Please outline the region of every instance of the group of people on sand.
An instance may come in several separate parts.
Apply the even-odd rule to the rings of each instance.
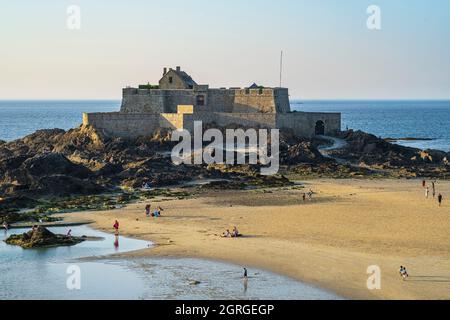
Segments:
[[[151,204],[147,204],[145,208],[146,216],[147,217],[153,217],[158,218],[156,217],[161,217],[161,213],[165,210],[163,208],[159,207],[157,207],[152,213],[151,210]]]
[[[409,276],[409,275],[406,268],[404,266],[400,266],[399,273],[403,280],[406,281],[406,280]]]
[[[307,199],[310,201],[312,201],[312,198],[314,193],[312,189],[310,189],[307,193],[303,193],[303,199],[304,203]]]
[[[436,194],[437,196],[437,200],[440,208],[442,205],[443,200],[443,196],[441,193],[437,194],[436,189],[437,180],[432,180],[430,184],[431,184],[431,190],[430,190],[430,186],[428,185],[426,180],[423,180],[422,182],[422,186],[425,190],[425,197],[428,199],[430,196],[430,192],[431,192],[433,198],[436,198]]]
[[[150,183],[146,182],[145,181],[142,185],[142,189],[145,190],[151,190],[151,186]]]
[[[234,226],[232,233],[228,228],[222,235],[223,238],[235,238],[242,237],[242,234],[240,234],[236,226]]]

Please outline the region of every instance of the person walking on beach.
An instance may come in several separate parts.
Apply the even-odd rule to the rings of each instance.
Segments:
[[[71,234],[72,230],[70,229],[67,233],[67,237],[71,238],[73,236]]]
[[[426,182],[424,179],[422,182],[422,187],[425,188],[426,186]]]
[[[115,230],[115,235],[118,235],[119,233],[119,224],[118,220],[116,220],[113,226],[113,227]]]
[[[248,277],[248,270],[246,268],[242,268],[244,269],[244,279],[247,279]]]
[[[151,205],[149,204],[147,204],[145,208],[146,216],[149,217],[150,217],[151,211]]]
[[[443,199],[443,197],[441,193],[440,195],[439,193],[438,198],[439,207],[441,207]]]
[[[430,191],[428,187],[427,187],[425,191],[425,195],[428,200],[429,197],[429,193]]]
[[[5,222],[4,220],[3,225],[3,226],[6,232],[8,232],[9,228],[9,226],[6,220]]]
[[[306,202],[306,193],[303,193],[302,199],[303,197],[303,202]]]
[[[312,197],[314,193],[312,189],[310,189],[308,193],[308,200],[311,201],[312,201]]]
[[[434,199],[436,195],[436,185],[435,181],[432,181],[432,193]]]

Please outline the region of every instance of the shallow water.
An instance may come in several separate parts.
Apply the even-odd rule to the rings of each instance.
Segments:
[[[65,299],[69,300],[86,299],[199,299],[203,300],[218,299],[340,299],[336,295],[283,276],[260,270],[249,270],[249,279],[246,291],[242,277],[242,268],[231,264],[195,259],[143,259],[117,260],[111,259],[90,261],[78,260],[82,257],[103,256],[118,252],[123,252],[146,248],[152,243],[121,237],[117,248],[114,236],[82,226],[72,228],[72,234],[79,236],[84,235],[104,237],[104,241],[85,242],[73,247],[64,247],[34,250],[24,250],[19,247],[6,245],[3,241],[7,235],[0,231],[0,299]],[[69,290],[66,285],[68,277],[67,268],[74,265],[79,266],[81,273],[81,290]],[[50,228],[55,233],[66,233],[69,228]],[[21,233],[27,230],[11,230],[15,233]],[[193,285],[192,281],[199,281],[198,285]]]

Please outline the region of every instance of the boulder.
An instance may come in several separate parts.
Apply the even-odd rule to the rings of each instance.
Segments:
[[[21,235],[13,235],[8,238],[5,242],[10,245],[20,246],[25,249],[38,248],[42,248],[62,246],[72,246],[80,243],[85,241],[85,238],[73,237],[62,235],[58,235],[51,232],[47,229],[43,227],[39,226],[34,228],[28,232]]]
[[[92,171],[81,165],[74,164],[63,155],[59,153],[49,153],[47,154],[37,155],[32,158],[27,159],[20,168],[28,175],[40,177],[45,176],[58,174],[62,175],[66,175],[79,178],[88,178]]]
[[[49,175],[33,180],[28,191],[37,196],[49,196],[66,197],[76,195],[94,195],[103,193],[108,190],[104,187],[99,185],[92,181],[64,175]]]
[[[330,160],[322,156],[316,147],[309,141],[300,141],[293,145],[282,145],[280,149],[280,160],[281,164],[290,165],[296,165],[300,163],[320,163],[325,162]]]

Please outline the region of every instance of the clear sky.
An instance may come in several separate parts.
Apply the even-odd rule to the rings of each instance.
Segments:
[[[254,82],[268,86],[277,86],[279,82],[279,56],[282,48],[285,56],[283,86],[289,87],[292,98],[315,99],[450,99],[450,0],[271,0],[81,0],[0,0],[0,99],[120,99],[122,87],[150,82],[157,83],[164,67],[182,66],[199,84],[209,84],[214,87],[247,86]],[[373,4],[381,8],[381,30],[372,31],[367,28],[367,7]],[[66,8],[71,5],[78,5],[81,10],[81,30],[68,30]]]

